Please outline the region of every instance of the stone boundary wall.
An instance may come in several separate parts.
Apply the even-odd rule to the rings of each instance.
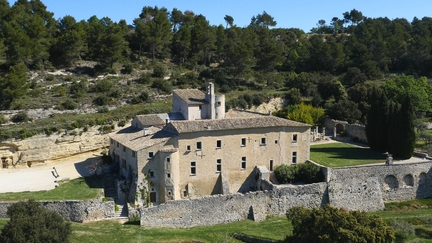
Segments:
[[[41,204],[46,208],[58,212],[65,220],[75,222],[87,222],[101,220],[115,217],[115,210],[114,201],[103,202],[102,199],[96,199],[92,200],[87,200],[79,201],[81,200],[58,201],[41,201]],[[0,218],[8,218],[7,213],[7,208],[15,202],[0,202]]]
[[[364,166],[341,168],[328,168],[328,180],[331,181],[348,185],[356,182],[354,181],[359,179],[366,180],[371,177],[377,178],[382,195],[383,202],[404,201],[419,198],[425,198],[432,197],[432,161],[425,161],[425,162],[401,164]]]
[[[169,201],[156,207],[144,208],[141,211],[141,226],[148,227],[185,228],[199,226],[205,226],[244,220],[250,218],[258,221],[264,220],[267,215],[273,215],[284,216],[287,209],[296,206],[305,206],[309,208],[317,207],[321,207],[328,202],[327,183],[316,183],[314,184],[299,186],[280,186],[276,187],[271,191],[262,191],[243,194],[216,195],[193,199]]]
[[[347,135],[348,136],[352,138],[356,137],[357,138],[362,142],[367,143],[367,139],[365,131],[365,126],[358,124],[350,124],[345,121],[339,121],[332,119],[326,118],[328,119],[324,119],[323,125],[325,126],[327,130],[332,132],[331,133],[333,134],[333,129],[336,125],[337,124],[343,124],[344,129]]]

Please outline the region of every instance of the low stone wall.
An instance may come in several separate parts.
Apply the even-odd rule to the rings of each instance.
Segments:
[[[340,123],[343,127],[346,133],[346,135],[352,138],[358,138],[358,140],[364,143],[367,143],[367,139],[365,131],[365,126],[358,124],[349,124],[345,121],[340,121],[332,119],[325,119],[323,123],[327,130],[332,132],[333,135],[333,130],[336,125]]]
[[[244,194],[216,195],[193,199],[170,201],[157,207],[145,208],[141,210],[141,225],[145,227],[187,228],[191,227],[233,222],[248,219],[263,220],[268,215],[277,215],[281,216],[285,215],[286,210],[294,206],[305,206],[310,208],[322,206],[328,202],[327,187],[327,183],[316,183],[311,185],[284,187],[278,187],[271,191],[262,191]]]
[[[355,182],[356,178],[360,180],[365,180],[371,177],[377,178],[379,187],[384,202],[401,201],[409,200],[417,198],[425,198],[432,197],[432,161],[424,161],[426,162],[401,164],[383,165],[364,166],[341,168],[336,168],[328,169],[328,176],[329,181],[345,184],[345,187]]]
[[[115,210],[114,201],[103,202],[102,199],[95,199],[93,200],[86,200],[78,201],[80,200],[58,201],[41,201],[41,204],[48,209],[58,212],[64,219],[69,221],[76,222],[87,222],[100,220],[109,218],[113,218],[115,215]],[[14,202],[0,202],[0,218],[8,218],[7,213],[7,208]]]

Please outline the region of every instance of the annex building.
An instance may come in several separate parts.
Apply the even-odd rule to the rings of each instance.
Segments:
[[[167,201],[197,197],[215,194],[225,194],[256,190],[256,167],[266,168],[271,172],[277,165],[302,163],[309,159],[310,138],[309,140],[310,129],[309,125],[265,114],[234,110],[225,112],[225,95],[214,95],[214,84],[208,82],[205,93],[194,89],[173,90],[173,109],[172,113],[139,115],[134,118],[131,126],[110,135],[110,155],[119,168],[119,174],[124,180],[121,191],[125,193],[128,201],[141,205],[151,204],[156,205]]]

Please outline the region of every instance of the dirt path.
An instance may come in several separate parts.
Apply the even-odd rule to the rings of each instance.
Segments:
[[[9,192],[35,191],[44,190],[50,190],[55,188],[57,184],[56,181],[67,178],[72,179],[84,176],[89,176],[91,173],[87,167],[91,163],[100,159],[100,151],[92,151],[94,152],[85,153],[58,160],[48,161],[46,163],[33,166],[31,168],[25,167],[6,169],[0,170],[0,193]]]

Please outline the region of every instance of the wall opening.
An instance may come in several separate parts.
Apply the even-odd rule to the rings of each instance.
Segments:
[[[413,187],[414,185],[414,180],[412,175],[410,174],[406,175],[405,174],[403,181],[403,186],[406,187]]]
[[[386,190],[398,188],[398,182],[396,177],[392,175],[389,175],[385,177],[384,184],[384,189],[386,189]]]
[[[426,186],[427,182],[427,174],[425,172],[421,172],[423,173],[420,173],[419,178],[419,182],[418,186],[420,187],[421,186]]]

